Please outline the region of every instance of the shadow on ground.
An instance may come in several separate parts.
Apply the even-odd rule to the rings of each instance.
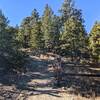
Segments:
[[[63,91],[62,90],[58,88],[54,89],[51,87],[53,87],[52,82],[53,84],[52,78],[53,80],[53,73],[49,71],[48,70],[48,64],[50,64],[50,61],[43,60],[39,60],[31,58],[29,58],[29,62],[30,61],[26,66],[27,66],[27,72],[22,74],[13,72],[5,72],[3,68],[1,67],[5,66],[9,66],[5,64],[5,60],[4,62],[1,58],[0,61],[0,68],[1,66],[0,73],[0,100],[5,100],[3,99],[10,100],[15,100],[19,98],[20,96],[24,98],[27,98],[28,96],[37,95],[46,94],[51,95],[57,97],[61,97],[59,94],[59,92],[65,92],[70,94],[74,94],[76,95],[80,94],[83,97],[89,98],[93,96],[97,97],[100,96],[100,77],[92,77],[70,76],[71,75],[64,76],[63,82],[62,83],[62,87],[64,87]],[[95,69],[100,67],[94,66],[75,66],[75,67],[72,65],[66,65],[65,68],[66,72],[77,73],[87,73],[100,74],[100,70],[97,70]],[[4,63],[4,66],[3,64]],[[34,81],[35,80],[37,81]],[[38,82],[39,81],[41,82]]]

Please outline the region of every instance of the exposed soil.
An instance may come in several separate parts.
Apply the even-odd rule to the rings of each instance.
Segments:
[[[27,71],[26,73],[20,73],[10,72],[4,71],[4,66],[8,66],[5,61],[1,58],[0,59],[0,96],[0,100],[94,100],[95,97],[95,100],[100,100],[100,77],[92,77],[70,76],[68,75],[64,77],[64,82],[62,82],[62,86],[61,88],[57,88],[53,87],[53,79],[54,79],[52,70],[48,67],[51,63],[52,62],[47,59],[48,60],[42,60],[37,57],[35,57],[31,55],[28,59],[29,61],[30,62],[26,65]],[[95,74],[100,74],[100,66],[75,66],[72,64],[65,64],[64,66],[64,70],[66,70],[66,73],[79,73],[88,74],[86,73]]]

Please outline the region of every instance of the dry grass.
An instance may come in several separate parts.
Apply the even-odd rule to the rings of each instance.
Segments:
[[[3,80],[3,77],[1,76],[0,84],[1,82],[2,84],[0,87],[0,100],[100,100],[100,87],[99,82],[100,84],[100,78],[79,77],[71,76],[66,77],[66,82],[65,89],[64,88],[60,88],[60,91],[58,92],[59,89],[55,89],[55,91],[52,87],[52,78],[53,74],[51,65],[49,66],[47,66],[51,63],[48,64],[48,62],[50,59],[43,60],[38,57],[30,55],[30,57],[29,59],[31,60],[29,65],[27,65],[28,71],[28,72],[23,75],[17,77],[15,74],[15,78],[13,74],[8,77],[8,75],[5,76]],[[71,65],[65,65],[65,66],[66,73],[71,73],[69,72],[76,73],[100,73],[100,68],[91,66],[93,67],[82,66],[74,67]],[[92,83],[92,81],[95,86],[94,88],[94,92],[90,89],[93,87],[90,87]],[[69,92],[68,93],[69,89],[73,89],[74,92]],[[8,80],[9,79],[10,86],[8,83],[8,81],[7,81],[3,83],[4,80]],[[91,92],[91,95],[87,93],[90,92]],[[62,92],[64,89],[65,91],[66,92]],[[96,92],[96,96],[95,94]],[[10,95],[10,99],[9,97]],[[11,77],[13,78],[10,78]],[[6,83],[8,84],[5,84]]]
[[[37,95],[28,97],[27,100],[100,100],[100,97],[98,97],[94,99],[93,97],[89,98],[81,97],[83,96],[77,95],[77,96],[73,94],[61,93],[59,94],[57,94],[57,96],[48,95],[48,94]]]

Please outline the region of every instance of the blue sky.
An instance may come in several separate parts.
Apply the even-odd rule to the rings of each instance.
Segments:
[[[63,1],[64,0],[0,0],[0,9],[2,9],[2,10],[5,15],[6,16],[7,16],[10,21],[10,25],[15,25],[18,24],[19,26],[23,18],[30,15],[32,10],[35,8],[37,9],[40,14],[41,15],[42,15],[45,5],[46,4],[48,3],[52,8],[55,13],[58,14],[58,9],[60,8]],[[83,16],[85,20],[86,30],[89,32],[93,25],[96,20],[100,20],[100,0],[74,0],[76,3],[76,7],[82,9],[83,13]]]

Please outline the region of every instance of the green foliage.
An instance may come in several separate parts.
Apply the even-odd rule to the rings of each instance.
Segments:
[[[18,40],[22,43],[23,47],[27,48],[28,46],[29,48],[29,42],[31,30],[30,21],[31,21],[31,17],[27,17],[23,19],[19,32],[18,36]]]
[[[85,34],[84,27],[83,28],[82,23],[78,21],[78,20],[73,17],[71,18],[69,18],[64,25],[64,33],[62,33],[62,38],[63,44],[62,45],[62,49],[66,49],[66,51],[67,51],[73,55],[77,55],[74,53],[81,52],[79,51],[83,48],[85,40],[85,36],[84,32]]]
[[[54,15],[53,17],[52,26],[52,32],[53,36],[52,41],[52,52],[57,53],[59,54],[60,50],[60,32],[61,24],[59,16]]]
[[[75,8],[73,1],[74,0],[65,0],[60,11],[61,13],[62,26],[61,29],[62,30],[61,33],[61,47],[62,55],[71,56],[73,57],[71,58],[79,56],[80,58],[81,56],[81,55],[84,51],[85,53],[86,41],[86,34],[85,29],[83,24],[84,20],[83,21],[81,10]]]
[[[30,17],[26,17],[22,22],[21,27],[20,26],[19,31],[17,35],[17,39],[22,46],[26,48],[28,47],[34,49],[39,49],[43,48],[43,35],[41,29],[41,22],[39,16],[39,15],[36,9],[35,8],[32,12],[32,13]]]
[[[16,37],[18,30],[17,28],[11,27],[8,25],[8,21],[6,17],[5,17],[1,11],[0,12],[0,52],[1,56],[3,56],[6,60],[7,62],[4,63],[8,63],[13,67],[6,66],[4,67],[9,67],[9,69],[15,69],[16,67],[16,69],[23,66],[20,66],[24,64],[23,56],[20,50],[21,47],[20,47],[18,42],[16,38]]]
[[[25,55],[21,50],[22,47],[20,45],[16,38],[18,30],[17,28],[9,27],[7,29],[7,34],[8,34],[6,39],[5,42],[6,40],[5,48],[6,50],[2,53],[6,54],[5,57],[6,58],[8,62],[12,67],[9,68],[11,69],[15,69],[19,70],[19,69],[23,68],[24,64],[24,61]]]
[[[49,50],[51,49],[53,40],[53,36],[52,27],[53,13],[52,9],[47,5],[46,5],[44,13],[42,19],[42,30],[44,38],[45,48]]]
[[[30,48],[35,49],[42,49],[44,45],[43,41],[44,43],[43,39],[43,35],[41,29],[41,22],[36,22],[33,26],[31,30],[30,41]]]
[[[24,65],[25,63],[25,59],[26,55],[25,57],[26,54],[24,52],[17,50],[13,50],[9,52],[8,55],[7,57],[6,55],[6,59],[11,66],[10,68],[9,66],[10,71],[11,69],[15,69],[19,71],[22,69],[25,70],[24,67],[25,69]]]
[[[42,19],[42,30],[44,38],[45,49],[47,49],[47,51],[56,52],[59,44],[60,30],[60,20],[58,16],[54,15],[52,9],[47,5],[46,5]]]
[[[100,62],[100,22],[96,22],[92,29],[90,33],[89,42],[90,49],[92,54],[93,59],[97,62]]]
[[[90,57],[90,54],[93,58],[93,59],[99,62],[100,60],[100,23],[98,22],[94,25],[89,37],[87,36],[84,25],[84,19],[83,19],[81,10],[76,8],[74,3],[73,0],[64,0],[64,2],[61,7],[60,12],[61,15],[58,16],[54,14],[50,6],[46,5],[45,8],[44,12],[42,17],[39,16],[39,14],[36,9],[33,10],[30,16],[27,17],[23,19],[23,20],[20,27],[10,27],[8,24],[8,20],[3,14],[1,10],[0,13],[0,53],[4,54],[6,58],[7,58],[9,62],[16,66],[22,66],[24,62],[24,60],[23,58],[25,54],[20,50],[23,48],[30,48],[35,51],[35,52],[40,50],[41,51],[52,52],[58,54],[60,54],[67,57],[70,57],[76,60],[76,58],[81,59],[80,61],[85,61],[82,59],[86,57],[86,56]]]
[[[73,0],[64,0],[64,4],[63,2],[61,9],[59,11],[61,14],[61,19],[62,23],[66,22],[66,20],[72,16],[73,12],[74,4]]]
[[[21,28],[19,28],[17,34],[16,35],[16,39],[21,47],[24,47],[25,46],[24,35],[24,30]]]
[[[4,15],[0,9],[0,50],[4,51],[5,49],[6,51],[6,47],[8,43],[6,41],[8,40],[9,42],[9,37],[7,35],[9,34],[6,33],[6,29],[9,21],[7,19]]]
[[[35,8],[32,12],[30,19],[31,17],[30,24],[31,28],[34,24],[38,22],[40,18],[39,19],[39,14]]]
[[[43,36],[41,28],[42,25],[40,20],[39,15],[36,9],[35,8],[32,12],[30,24],[31,28],[30,39],[29,43],[30,41],[30,48],[35,49],[42,49],[44,45],[43,40]]]

